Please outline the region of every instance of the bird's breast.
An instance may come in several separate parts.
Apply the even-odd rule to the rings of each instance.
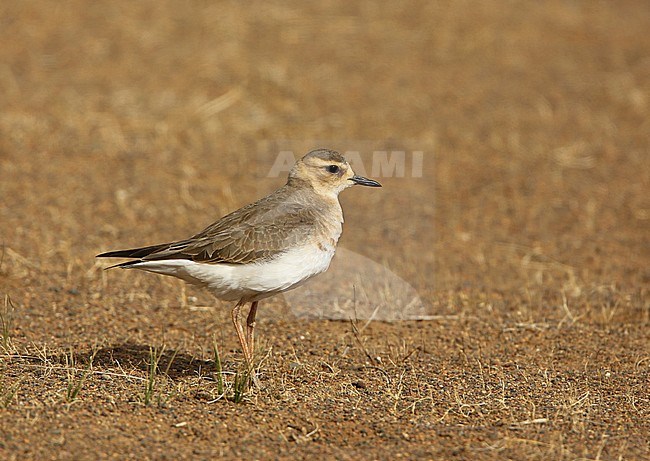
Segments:
[[[334,255],[335,246],[326,245],[322,250],[318,245],[312,243],[290,249],[271,260],[241,268],[241,272],[237,274],[239,285],[249,290],[260,292],[282,292],[297,287],[312,277],[327,270]]]

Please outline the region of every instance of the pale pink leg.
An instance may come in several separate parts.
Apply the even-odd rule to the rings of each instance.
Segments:
[[[247,329],[246,333],[247,341],[247,346],[252,359],[255,353],[254,346],[254,333],[256,312],[257,312],[258,301],[253,301],[247,319]]]

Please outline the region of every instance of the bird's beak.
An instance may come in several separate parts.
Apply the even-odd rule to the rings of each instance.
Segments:
[[[355,175],[349,179],[356,184],[365,186],[376,187],[382,187],[380,183],[376,181],[360,176],[356,175]]]

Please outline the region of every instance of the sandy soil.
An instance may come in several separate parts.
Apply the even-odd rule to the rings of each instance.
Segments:
[[[47,459],[482,459],[650,459],[650,160],[650,8],[646,1],[486,2],[397,2],[382,7],[370,2],[253,2],[3,2],[0,14],[0,459]],[[358,154],[370,176],[374,151],[405,151],[404,177],[378,169],[382,190],[352,189],[341,195],[347,220],[333,272],[289,296],[263,301],[259,318],[259,387],[237,395],[242,358],[229,318],[230,305],[173,279],[123,271],[104,271],[93,256],[101,251],[186,238],[222,215],[268,193],[284,181],[268,173],[283,150],[299,154],[319,144]],[[220,352],[223,386],[218,379],[214,348]]]

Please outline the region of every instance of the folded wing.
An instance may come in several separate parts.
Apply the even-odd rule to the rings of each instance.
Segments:
[[[186,259],[198,262],[243,264],[267,260],[304,241],[307,233],[312,229],[317,217],[318,211],[297,201],[272,199],[272,195],[227,215],[197,234],[188,239],[174,242],[131,249],[106,252],[96,257],[110,257],[133,258],[138,260],[117,265],[126,267],[139,261],[148,261],[178,259]]]

